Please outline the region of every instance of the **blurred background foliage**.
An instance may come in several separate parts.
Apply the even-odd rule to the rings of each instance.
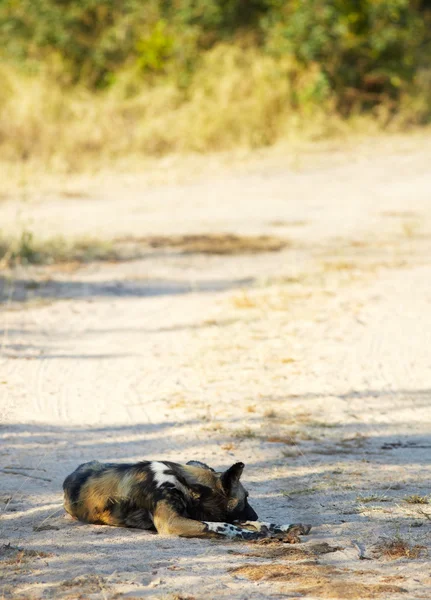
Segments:
[[[59,135],[69,152],[97,150],[103,142],[111,156],[130,151],[152,153],[182,150],[210,150],[242,145],[253,146],[272,143],[294,131],[315,132],[316,136],[331,134],[329,124],[368,114],[383,126],[403,127],[427,123],[431,114],[431,1],[426,0],[170,0],[0,0],[0,55],[1,59],[0,116],[0,142],[9,158],[26,159],[37,150],[48,159],[53,153],[49,139],[63,123],[70,123],[70,133]],[[71,125],[76,118],[89,123],[86,139]],[[11,135],[22,135],[20,143],[5,145]],[[33,104],[27,107],[19,92],[25,90]],[[132,128],[120,141],[116,136],[124,127]]]

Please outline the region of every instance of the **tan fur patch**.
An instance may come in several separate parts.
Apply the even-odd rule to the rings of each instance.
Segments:
[[[148,477],[148,473],[144,471],[141,471],[134,474],[134,481],[137,483],[142,483],[146,481]]]
[[[197,537],[205,535],[206,530],[206,526],[199,521],[195,521],[191,519],[184,518],[178,515],[166,501],[160,501],[157,505],[154,515],[154,524],[158,532],[162,534],[183,536],[184,537]]]
[[[219,491],[222,491],[222,485],[221,487],[220,477],[215,473],[209,470],[199,467],[188,465],[182,465],[181,469],[188,484],[190,485],[197,484],[209,487],[212,489]]]
[[[115,472],[109,471],[96,478],[90,477],[83,486],[80,495],[80,512],[85,519],[90,522],[97,521],[109,524],[112,519],[109,512],[105,510],[106,503],[110,500],[118,500],[127,496],[130,489],[131,477],[126,477],[119,479]],[[104,516],[103,522],[102,515]]]
[[[228,502],[227,507],[229,511],[234,511],[238,505],[239,503],[239,499],[237,498],[230,498]]]

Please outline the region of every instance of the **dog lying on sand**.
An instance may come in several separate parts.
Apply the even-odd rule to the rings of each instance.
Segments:
[[[279,525],[258,521],[258,516],[248,502],[248,493],[239,481],[245,465],[239,461],[222,473],[217,472],[204,463],[191,461],[184,465],[166,461],[144,461],[133,464],[103,463],[92,461],[81,465],[66,478],[63,484],[65,509],[72,517],[87,523],[155,530],[159,533],[188,537],[221,537],[246,540],[253,540],[268,537],[296,536],[309,533],[311,526],[301,524]]]

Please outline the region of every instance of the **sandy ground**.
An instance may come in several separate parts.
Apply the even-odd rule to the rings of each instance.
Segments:
[[[247,169],[231,170],[175,185],[141,186],[139,176],[113,178],[96,192],[89,182],[87,195],[14,198],[0,204],[0,223],[7,229],[29,224],[38,235],[60,233],[66,236],[90,234],[106,238],[162,233],[211,233],[272,234],[291,240],[282,252],[218,257],[159,250],[135,261],[116,264],[19,269],[3,281],[0,329],[0,594],[7,598],[153,598],[162,599],[333,598],[431,598],[430,536],[431,408],[431,140],[425,138],[419,147],[355,155],[341,161],[326,155],[322,164],[297,170],[257,159]],[[200,460],[220,469],[242,459],[246,464],[243,481],[262,520],[312,523],[313,533],[296,546],[174,539],[139,531],[85,525],[72,521],[62,510],[61,482],[77,465],[87,460],[126,461],[142,459]]]

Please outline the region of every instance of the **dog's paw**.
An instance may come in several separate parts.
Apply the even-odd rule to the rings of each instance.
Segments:
[[[307,535],[311,529],[311,525],[295,524],[285,525],[275,526],[273,530],[269,529],[267,535],[269,538],[278,540],[284,543],[288,543],[293,544],[302,542],[301,541],[300,535]]]

